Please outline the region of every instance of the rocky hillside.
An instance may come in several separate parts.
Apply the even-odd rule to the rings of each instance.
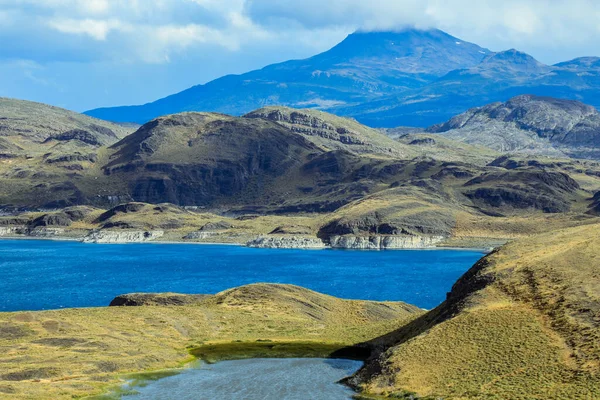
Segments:
[[[443,133],[445,137],[464,142],[488,147],[498,151],[512,153],[523,153],[584,158],[600,158],[600,114],[594,107],[575,101],[528,95],[514,97],[505,103],[493,103],[483,107],[474,108],[443,123],[426,129],[430,132]]]
[[[370,342],[382,349],[351,381],[366,392],[392,398],[423,398],[468,399],[510,398],[553,399],[587,399],[600,397],[600,282],[597,249],[600,244],[599,225],[591,225],[546,234],[514,242],[483,258],[455,284],[444,303],[403,328]]]
[[[326,150],[343,150],[355,153],[375,153],[402,158],[413,158],[418,152],[391,139],[377,131],[358,123],[354,119],[340,117],[316,110],[305,109],[299,110],[286,107],[266,107],[249,113],[244,116],[246,118],[270,120],[295,132],[304,135],[309,140]]]
[[[109,147],[81,142],[78,149],[61,155],[50,153],[25,155],[5,147],[12,156],[0,161],[0,207],[3,212],[23,216],[25,222],[6,222],[5,234],[16,231],[39,235],[46,227],[85,236],[93,230],[136,230],[135,240],[149,240],[164,235],[167,240],[203,240],[214,234],[199,231],[203,224],[222,220],[235,226],[235,218],[279,218],[279,222],[257,223],[241,230],[227,228],[222,240],[245,243],[257,236],[277,232],[282,235],[299,234],[300,238],[269,237],[264,243],[303,243],[307,240],[341,247],[429,245],[464,235],[488,237],[491,230],[504,238],[531,232],[531,223],[509,222],[524,217],[544,219],[543,215],[560,215],[549,226],[564,226],[566,221],[586,221],[592,217],[593,195],[600,190],[600,164],[592,161],[504,156],[486,147],[462,143],[437,134],[405,134],[394,140],[353,120],[313,110],[268,107],[237,117],[213,113],[183,113],[157,118]],[[93,217],[71,218],[72,206],[94,206]],[[89,240],[124,240],[129,232],[112,234],[96,233]],[[197,212],[212,214],[206,221]],[[101,209],[110,211],[100,217]]]
[[[315,108],[354,118],[365,125],[377,127],[414,126],[424,127],[442,122],[473,107],[493,102],[505,101],[517,95],[530,94],[580,100],[599,107],[600,65],[594,57],[580,58],[551,66],[541,63],[528,54],[512,49],[496,53],[437,30],[408,29],[400,32],[356,32],[331,49],[307,59],[288,61],[243,74],[226,76],[145,105],[107,108],[88,111],[89,115],[108,120],[145,123],[158,116],[185,111],[211,111],[239,115],[264,106],[283,105],[299,108]]]
[[[0,98],[0,151],[7,151],[16,152],[20,149],[23,153],[32,154],[47,152],[66,151],[69,146],[87,146],[96,147],[113,144],[134,130],[111,123],[66,110],[38,103],[5,98]]]

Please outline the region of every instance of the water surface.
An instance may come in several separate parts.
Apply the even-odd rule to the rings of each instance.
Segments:
[[[135,292],[168,292],[213,294],[226,289],[246,284],[264,282],[293,284],[342,298],[388,301],[402,300],[424,308],[433,308],[442,301],[454,282],[482,256],[482,252],[453,250],[401,250],[379,251],[255,249],[239,246],[176,244],[142,244],[100,245],[66,242],[31,240],[0,240],[0,311],[37,310],[73,307],[106,306],[117,295]]]
[[[348,400],[352,398],[353,391],[337,382],[341,379],[351,375],[361,367],[362,362],[349,360],[323,359],[253,359],[249,360],[225,361],[210,365],[204,364],[199,368],[189,369],[180,374],[150,382],[146,387],[134,388],[139,394],[131,396],[125,396],[124,399],[162,400],[167,399],[190,400],[238,399],[251,400],[306,400],[311,399],[326,400]]]

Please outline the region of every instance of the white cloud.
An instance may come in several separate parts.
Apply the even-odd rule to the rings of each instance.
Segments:
[[[149,91],[160,85],[160,94],[164,95],[227,73],[238,73],[274,62],[310,56],[331,47],[355,30],[392,30],[410,26],[442,29],[465,41],[470,41],[497,51],[512,48],[528,52],[543,62],[552,63],[584,55],[600,55],[600,0],[258,0],[0,0],[0,67],[10,72],[0,83],[5,95],[19,92],[20,85],[43,79],[68,87],[75,74],[80,73],[80,83],[96,79],[98,87],[115,95],[113,104],[124,101],[119,91],[146,97],[135,99],[152,100],[158,94]],[[16,60],[28,60],[45,68],[25,70],[32,72],[17,84],[12,84],[14,74],[22,70],[10,63]],[[147,84],[156,75],[148,71],[160,71],[159,83]],[[90,93],[90,103],[97,98]],[[112,104],[107,98],[104,105]]]
[[[89,19],[56,19],[48,21],[48,26],[60,32],[70,34],[82,34],[87,35],[96,40],[101,41],[106,40],[108,34],[112,31],[118,30],[124,32],[132,31],[132,27],[116,19],[104,20],[99,20]]]
[[[597,37],[600,27],[600,1],[594,0],[440,0],[301,0],[247,0],[245,7],[248,14],[257,22],[275,29],[283,29],[287,26],[299,26],[309,29],[344,27],[348,29],[379,30],[400,29],[408,25],[422,28],[435,27],[449,32],[464,39],[498,50],[520,46],[539,53],[548,58],[544,53],[561,48],[570,56],[574,50],[600,54],[600,45]]]
[[[235,52],[248,45],[262,45],[265,50],[286,40],[291,47],[296,44],[321,50],[356,29],[371,30],[399,29],[408,26],[423,28],[436,27],[468,40],[496,50],[514,47],[540,54],[544,59],[561,48],[569,56],[578,50],[587,54],[600,53],[597,37],[600,27],[600,2],[592,0],[477,0],[356,0],[0,0],[0,29],[0,57],[4,56],[2,32],[12,37],[21,37],[25,43],[33,34],[50,41],[47,46],[54,46],[53,55],[64,57],[68,51],[76,58],[79,44],[81,56],[102,58],[107,61],[123,60],[156,63],[208,46]],[[40,25],[64,37],[46,37]],[[35,48],[23,46],[23,58],[27,52],[35,59]],[[98,43],[70,40],[69,36],[74,37],[84,36]],[[44,57],[48,57],[49,50],[43,50]],[[316,39],[313,44],[307,38]]]

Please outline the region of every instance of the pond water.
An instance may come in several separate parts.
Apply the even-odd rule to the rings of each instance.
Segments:
[[[310,399],[327,400],[347,400],[352,398],[354,391],[336,382],[351,375],[362,366],[362,362],[342,359],[251,359],[248,360],[225,361],[209,365],[204,363],[198,368],[187,369],[180,374],[150,382],[146,386],[133,388],[139,394],[123,397],[123,399],[163,400],[167,399],[190,400],[240,399],[249,400],[306,400]]]

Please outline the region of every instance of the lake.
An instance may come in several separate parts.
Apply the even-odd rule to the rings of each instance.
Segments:
[[[442,301],[454,282],[482,256],[483,252],[456,250],[398,250],[376,251],[341,250],[306,250],[258,249],[239,246],[179,244],[143,244],[103,245],[41,240],[0,240],[0,311],[39,310],[72,307],[107,306],[116,295],[135,292],[168,292],[212,294],[241,285],[260,282],[295,284],[320,292],[343,298],[385,301],[401,300],[425,308],[433,308]]]

